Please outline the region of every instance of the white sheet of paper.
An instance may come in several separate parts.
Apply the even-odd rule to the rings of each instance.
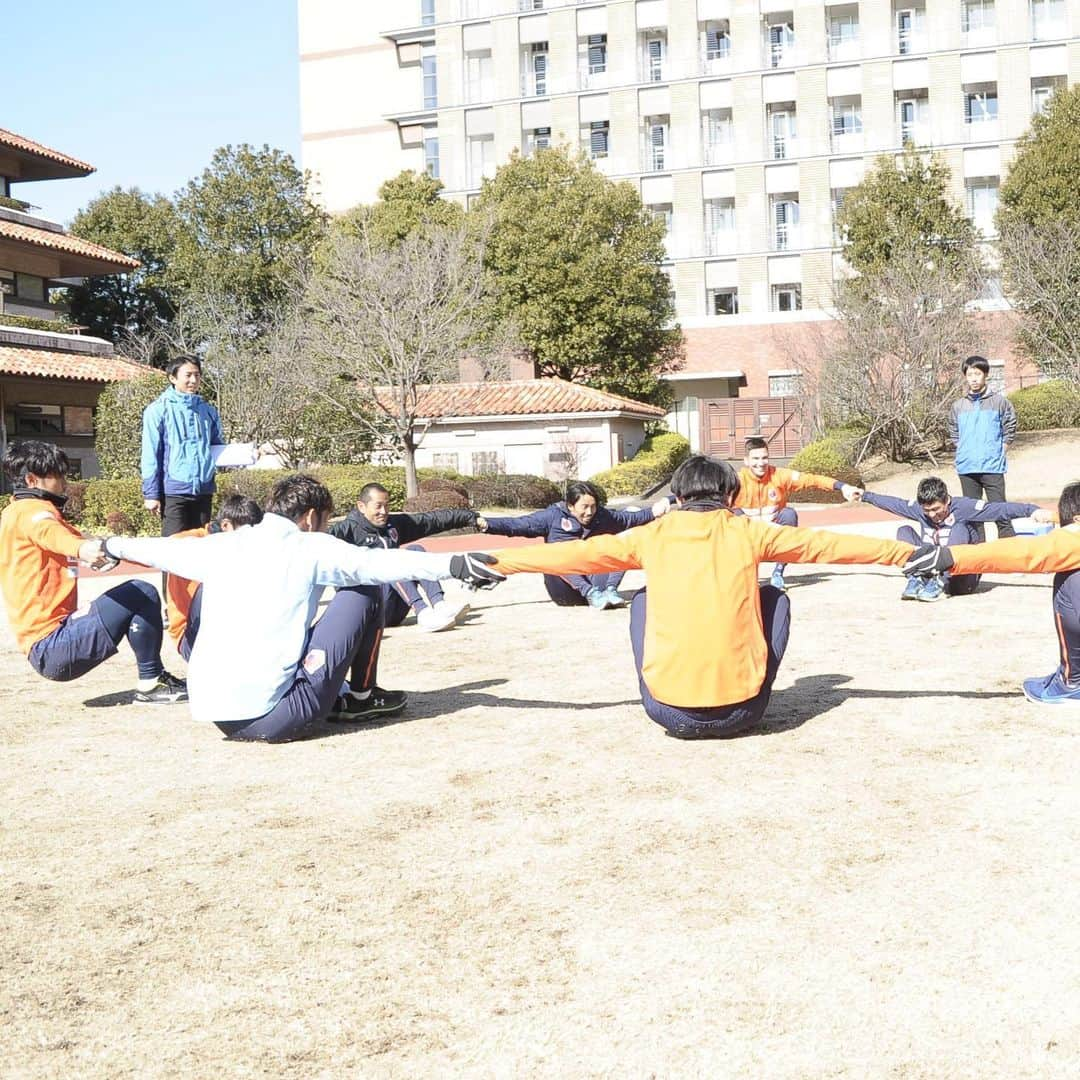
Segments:
[[[256,460],[256,449],[253,443],[231,443],[211,446],[211,453],[216,467],[248,467],[254,464]]]

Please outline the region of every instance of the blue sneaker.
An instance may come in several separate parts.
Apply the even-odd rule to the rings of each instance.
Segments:
[[[938,601],[946,595],[945,586],[941,578],[936,574],[925,579],[917,595],[918,600],[926,602],[931,602]]]
[[[770,580],[770,585],[782,592],[786,592],[786,584],[784,578],[784,572],[782,568],[778,566],[773,570]]]
[[[625,601],[614,587],[610,587],[604,592],[607,599],[607,606],[610,608],[619,608],[625,606]]]
[[[924,579],[917,576],[912,576],[908,580],[901,595],[901,600],[914,600],[919,598],[919,594],[924,584]]]
[[[1025,680],[1022,687],[1025,698],[1029,701],[1037,704],[1050,705],[1070,703],[1080,703],[1080,685],[1072,686],[1064,680],[1060,667],[1049,676]]]
[[[590,607],[597,610],[605,610],[608,606],[608,599],[606,591],[596,588],[592,588],[587,595],[586,599]]]

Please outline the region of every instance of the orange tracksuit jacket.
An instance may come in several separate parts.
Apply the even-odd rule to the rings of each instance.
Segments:
[[[1041,536],[1029,538],[1013,538],[977,545],[959,545],[948,548],[954,560],[953,574],[1008,572],[1054,573],[1080,569],[1080,525],[1070,525]]]
[[[59,509],[48,500],[33,498],[13,499],[0,515],[0,586],[11,626],[19,648],[27,654],[36,642],[52,633],[77,608],[77,557],[83,538],[75,528],[63,520]]]
[[[735,507],[743,510],[746,515],[766,521],[772,521],[778,511],[786,506],[790,492],[812,489],[832,491],[837,481],[830,477],[770,466],[764,477],[758,479],[747,466],[739,470],[740,491],[734,503]]]
[[[650,524],[589,540],[495,551],[500,572],[587,573],[642,568],[648,575],[648,601],[642,674],[657,700],[675,706],[700,708],[734,704],[754,697],[765,678],[767,655],[759,598],[758,565],[760,561],[903,564],[914,549],[911,545],[799,528],[775,528],[723,510],[709,511],[677,510]]]
[[[174,644],[178,648],[185,632],[192,599],[201,582],[193,581],[170,573],[167,577],[166,592],[166,605],[168,621],[167,631]],[[201,538],[208,535],[208,528],[201,527],[174,534],[176,538]]]

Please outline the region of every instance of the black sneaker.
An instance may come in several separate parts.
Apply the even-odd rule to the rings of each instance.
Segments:
[[[369,695],[363,698],[351,691],[339,697],[327,720],[342,722],[360,722],[370,718],[398,713],[404,709],[407,700],[405,692],[373,687]]]
[[[164,670],[151,690],[135,690],[134,701],[142,703],[173,703],[186,702],[188,698],[187,683]]]

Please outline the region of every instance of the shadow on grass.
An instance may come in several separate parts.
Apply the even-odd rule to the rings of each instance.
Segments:
[[[88,708],[101,708],[131,705],[135,703],[134,690],[116,692],[85,700],[82,704]]]

